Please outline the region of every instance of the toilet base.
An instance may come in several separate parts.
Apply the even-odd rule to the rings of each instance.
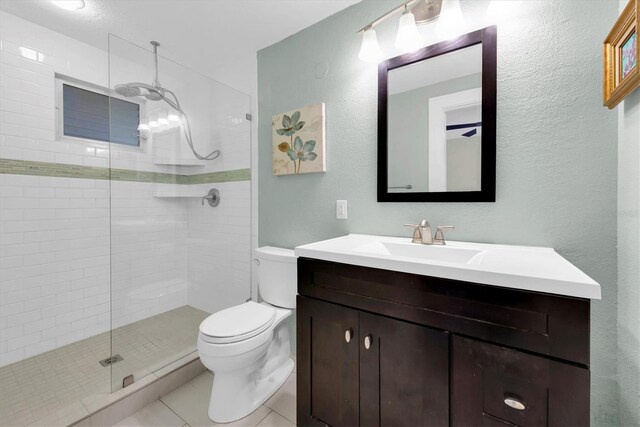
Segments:
[[[269,399],[284,383],[294,369],[294,361],[289,357],[286,362],[266,377],[256,380],[239,382],[237,373],[226,373],[214,374],[214,380],[208,413],[210,420],[219,423],[229,423],[245,417],[257,409]]]
[[[276,308],[276,319],[273,328],[246,342],[219,345],[209,344],[199,338],[198,347],[201,359],[204,365],[213,372],[214,376],[208,413],[210,419],[218,423],[229,423],[245,417],[257,409],[272,396],[285,381],[294,369],[294,363],[290,356],[290,339],[287,319],[291,316],[292,310]]]

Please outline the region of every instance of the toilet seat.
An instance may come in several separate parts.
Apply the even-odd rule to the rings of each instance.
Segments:
[[[225,344],[239,342],[256,336],[268,329],[274,323],[276,316],[276,310],[272,307],[250,301],[243,304],[225,309],[213,314],[205,319],[200,325],[200,338],[209,343],[216,344]]]

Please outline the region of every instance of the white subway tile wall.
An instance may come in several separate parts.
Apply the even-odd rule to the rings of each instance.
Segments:
[[[251,268],[250,185],[248,181],[208,184],[200,184],[196,186],[204,195],[211,188],[217,188],[221,195],[220,204],[215,209],[208,206],[202,207],[200,199],[188,199],[188,210],[188,301],[191,306],[210,313],[245,301],[250,295]]]
[[[109,194],[108,181],[15,175],[0,175],[0,365],[5,365],[105,331],[110,327],[109,259],[110,247]]]
[[[250,181],[191,185],[205,193],[213,186],[221,190],[222,202],[215,210],[195,198],[154,198],[154,191],[175,189],[175,184],[0,174],[0,367],[55,348],[188,304],[209,312],[245,301],[250,294]],[[167,166],[154,164],[152,140],[139,149],[88,141],[56,140],[55,72],[104,87],[108,84],[108,53],[0,11],[0,158],[169,173],[192,174],[250,167],[250,130],[243,116],[250,111],[250,97],[200,76],[204,84],[195,85],[193,76],[171,75],[182,71],[166,67],[163,82],[177,92],[185,106],[194,97],[192,124],[196,146],[204,152],[220,147],[222,158],[200,167]],[[127,76],[152,75],[151,64],[145,56],[140,63],[121,61],[118,76]],[[176,157],[190,156],[184,141],[176,141]],[[36,51],[35,60],[23,58],[21,47]],[[195,91],[207,87],[206,102]],[[205,127],[209,137],[201,133]]]

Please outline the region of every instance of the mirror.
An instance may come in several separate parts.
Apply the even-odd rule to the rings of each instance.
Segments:
[[[379,67],[378,175],[378,202],[450,202],[495,201],[495,150],[496,64],[495,27],[490,27],[404,55],[384,61]]]

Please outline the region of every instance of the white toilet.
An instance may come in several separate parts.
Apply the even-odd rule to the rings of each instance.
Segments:
[[[290,356],[290,340],[287,320],[295,308],[297,277],[296,258],[292,250],[272,247],[263,247],[256,250],[256,258],[258,262],[258,286],[264,302],[258,303],[251,301],[216,312],[204,320],[199,326],[198,349],[202,363],[214,373],[214,377],[208,414],[213,421],[220,423],[232,422],[245,417],[264,403],[283,384],[294,368],[294,363]]]

